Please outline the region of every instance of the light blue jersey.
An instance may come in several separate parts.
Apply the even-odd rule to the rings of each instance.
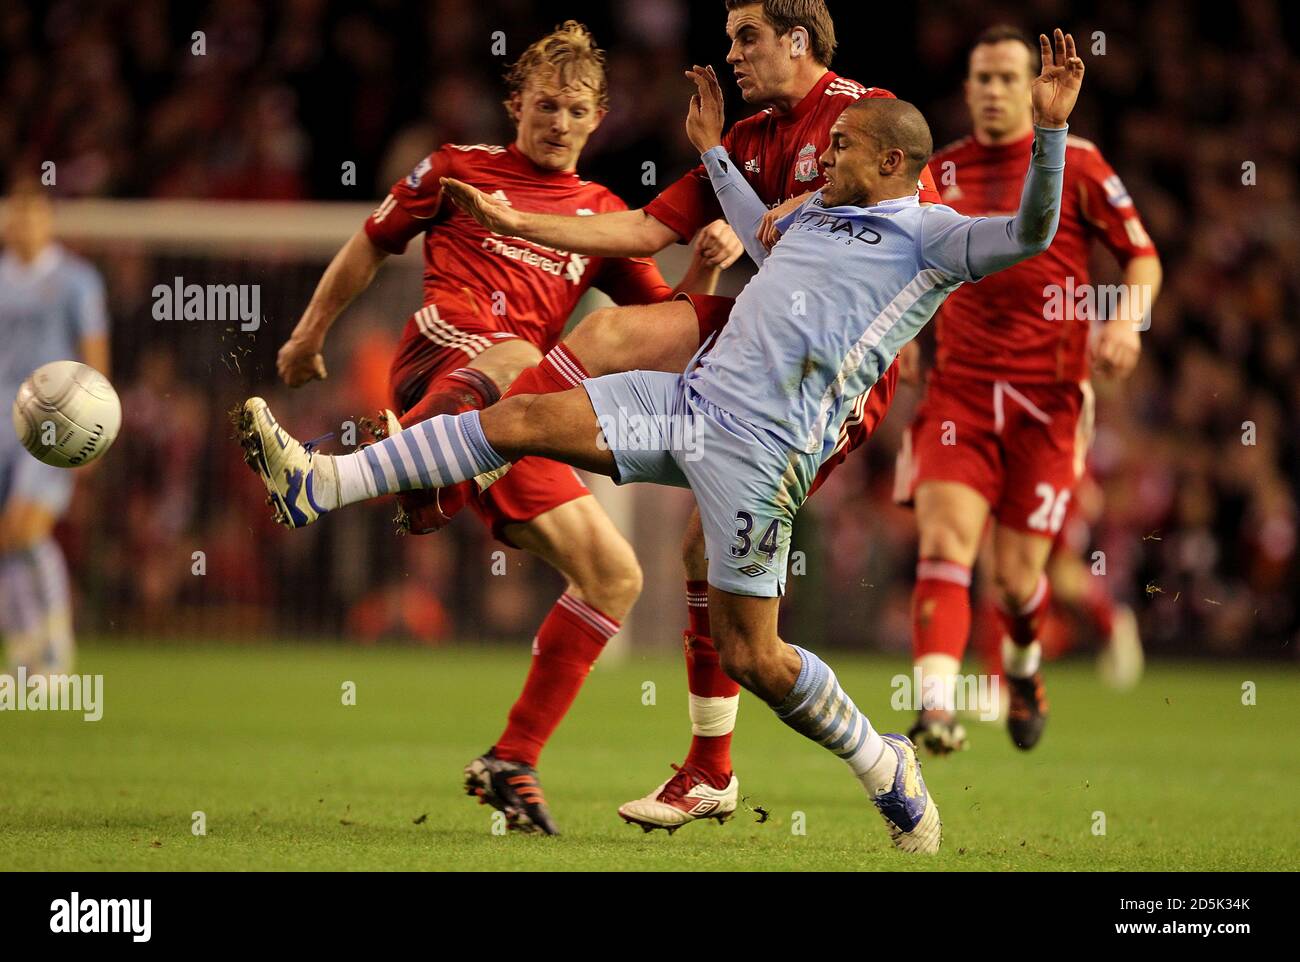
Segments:
[[[721,146],[702,156],[726,216],[761,269],[738,297],[726,327],[686,377],[687,387],[716,406],[767,432],[788,449],[824,458],[832,452],[852,399],[871,388],[907,342],[914,337],[954,289],[1047,249],[1057,225],[1067,129],[1037,129],[1037,145],[1017,217],[968,218],[945,206],[920,207],[917,195],[888,200],[868,208],[822,206],[820,192],[777,225],[784,233],[769,255],[756,240],[757,226],[767,210]]]
[[[29,265],[7,251],[0,258],[0,384],[0,397],[11,403],[22,383],[33,370],[50,361],[81,358],[81,338],[107,333],[107,323],[103,284],[97,271],[90,264],[57,245],[50,245]]]
[[[721,334],[684,374],[636,371],[583,380],[617,483],[647,482],[690,487],[699,508],[712,586],[739,595],[774,597],[783,594],[792,525],[855,397],[868,390],[953,289],[1041,252],[1052,242],[1059,214],[1066,130],[1039,130],[1040,150],[1035,153],[1016,217],[968,218],[944,206],[921,208],[915,195],[888,200],[869,208],[824,208],[815,197],[780,224],[785,232],[769,256],[755,238],[765,208],[720,147],[705,153],[704,160],[723,209],[760,269],[739,297]],[[458,416],[441,415],[366,449],[368,469],[359,454],[336,458],[340,491],[346,479],[348,503],[384,493],[442,487],[497,469],[509,460],[493,448],[475,410]],[[283,492],[273,487],[277,497],[301,500],[302,471]],[[320,512],[308,486],[305,504]]]

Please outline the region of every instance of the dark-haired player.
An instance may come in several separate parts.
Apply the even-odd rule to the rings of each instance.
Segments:
[[[825,184],[819,158],[829,145],[832,125],[848,106],[863,99],[894,98],[888,90],[866,87],[829,70],[837,46],[833,22],[823,0],[724,0],[731,44],[726,58],[745,101],[763,109],[733,125],[722,140],[746,180],[769,209],[768,224]],[[673,828],[697,819],[726,817],[738,804],[738,782],[732,771],[730,745],[739,703],[739,686],[722,671],[711,637],[703,540],[697,512],[691,520],[684,546],[689,624],[684,640],[690,696],[691,746],[674,776],[644,797],[621,806],[620,816],[649,828]],[[724,326],[733,303],[731,298],[691,295],[666,304],[595,311],[536,367],[521,374],[507,395],[569,390],[585,378],[634,369],[680,371],[697,349]],[[644,208],[580,220],[501,205],[483,192],[448,186],[490,229],[543,243],[606,256],[648,255],[689,237],[722,213],[702,164],[672,184]],[[894,364],[870,390],[855,398],[841,436],[813,486],[814,491],[849,451],[863,442],[887,411],[898,375]],[[938,202],[928,170],[918,184],[922,203]]]
[[[1039,741],[1047,716],[1037,636],[1050,596],[1044,568],[1084,465],[1092,421],[1089,361],[1100,374],[1128,375],[1141,350],[1138,332],[1157,295],[1161,277],[1159,260],[1126,189],[1093,143],[1073,135],[1069,138],[1060,225],[1050,250],[982,282],[954,292],[936,317],[937,358],[899,460],[898,493],[914,503],[919,531],[919,558],[912,605],[914,658],[922,677],[922,705],[911,737],[938,754],[963,746],[964,732],[953,716],[953,683],[970,635],[970,574],[991,518],[990,551],[1002,633],[1002,664],[1010,688],[1009,731],[1016,746],[1029,750]],[[930,162],[940,179],[944,203],[967,215],[995,215],[1015,210],[1033,139],[1030,87],[1037,73],[1037,50],[1020,31],[1002,26],[980,35],[971,52],[965,90],[974,134],[938,151]],[[1089,254],[1099,240],[1124,266],[1124,286],[1114,314],[1101,325],[1089,299]]]

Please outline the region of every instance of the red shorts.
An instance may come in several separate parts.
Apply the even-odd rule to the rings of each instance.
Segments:
[[[489,321],[467,313],[443,316],[435,305],[428,305],[412,316],[405,328],[390,370],[390,394],[399,415],[416,405],[432,381],[446,373],[466,365],[484,351],[498,343],[521,338],[518,334],[499,330]]]
[[[721,331],[726,324],[735,302],[735,298],[705,294],[682,293],[677,295],[677,299],[688,301],[695,311],[699,328],[699,344],[703,344],[711,336]]]
[[[409,321],[390,371],[390,393],[394,409],[400,415],[415,406],[436,379],[469,363],[490,346],[505,340],[522,339],[516,334],[498,331],[477,318],[452,320],[439,316],[435,307],[425,307]],[[517,547],[503,532],[509,524],[526,523],[551,509],[591,493],[570,466],[539,457],[527,457],[520,460],[500,479],[468,502],[496,539],[512,547]]]
[[[896,357],[892,364],[867,393],[855,398],[852,409],[841,430],[838,444],[831,455],[822,463],[809,491],[809,498],[824,483],[834,469],[845,460],[849,453],[866,442],[888,412],[894,396],[899,376],[899,363]]]
[[[855,399],[852,410],[841,430],[839,442],[833,453],[821,466],[809,490],[809,497],[819,488],[850,452],[865,442],[889,410],[898,381],[898,360],[895,360],[871,390]],[[696,312],[701,344],[724,327],[734,304],[734,299],[715,295],[693,294],[681,294],[677,297],[689,301]]]
[[[975,490],[989,503],[996,522],[1014,530],[1053,538],[1063,527],[1073,490],[1081,476],[1092,430],[1092,393],[1087,382],[1013,386],[1007,381],[989,381],[931,372],[921,403],[898,456],[894,498],[909,504],[918,484],[927,481],[957,481]]]

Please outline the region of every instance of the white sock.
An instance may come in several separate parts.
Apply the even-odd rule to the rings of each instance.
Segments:
[[[850,762],[850,766],[870,795],[874,795],[892,789],[897,769],[897,755],[873,729],[867,743],[863,745],[858,763]]]
[[[317,471],[323,466],[322,462],[328,465],[327,474],[333,478],[334,484],[324,483],[322,492],[313,482],[313,494],[318,504],[328,510],[377,497],[379,493],[372,474],[358,454],[333,457],[318,455],[316,459]],[[326,503],[332,497],[334,504]]]
[[[951,655],[940,653],[931,653],[923,655],[915,661],[915,669],[919,669],[920,677],[920,690],[917,694],[920,709],[955,711],[956,676],[960,666],[959,660]]]
[[[1038,671],[1041,661],[1041,645],[1037,640],[1027,646],[1018,646],[1013,643],[1010,638],[1004,637],[1002,643],[1002,661],[1003,669],[1008,677],[1017,678],[1029,678]]]

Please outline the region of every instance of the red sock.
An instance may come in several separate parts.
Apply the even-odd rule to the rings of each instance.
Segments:
[[[707,581],[686,580],[686,590],[688,610],[688,629],[690,633],[707,637],[711,637],[708,603],[708,586]]]
[[[998,605],[999,618],[1004,633],[1017,647],[1026,647],[1038,639],[1043,625],[1044,616],[1048,609],[1050,597],[1050,588],[1047,576],[1043,574],[1030,598],[1016,612],[1008,611],[1004,605]]]
[[[1042,617],[1037,638],[1042,648],[1042,660],[1049,661],[1059,659],[1072,651],[1076,646],[1078,639],[1077,623],[1078,619],[1067,616],[1067,611],[1054,601],[1048,605]]]
[[[608,639],[619,630],[620,624],[584,602],[567,593],[562,595],[543,622],[534,641],[534,656],[523,691],[510,712],[506,729],[494,746],[497,757],[535,766],[542,749],[568,710]]]
[[[479,370],[467,367],[454,370],[434,380],[428,387],[419,401],[398,419],[404,428],[442,414],[454,415],[471,410],[480,410],[494,404],[501,396],[500,390],[492,379]]]
[[[561,342],[541,359],[537,366],[525,369],[516,378],[504,396],[556,393],[576,387],[591,376],[581,361]]]
[[[691,746],[684,764],[700,771],[714,788],[723,788],[728,784],[733,770],[730,749],[739,697],[740,685],[725,674],[720,664],[719,655],[709,634],[709,620],[707,602],[708,582],[687,580],[689,628],[684,637],[693,729],[698,726],[727,729],[719,734],[700,734],[693,732]],[[699,699],[729,699],[725,702],[712,701],[703,702]]]
[[[913,647],[914,660],[929,654],[946,654],[961,660],[965,652],[971,625],[970,585],[971,569],[963,565],[940,559],[923,559],[918,562],[912,601]]]

